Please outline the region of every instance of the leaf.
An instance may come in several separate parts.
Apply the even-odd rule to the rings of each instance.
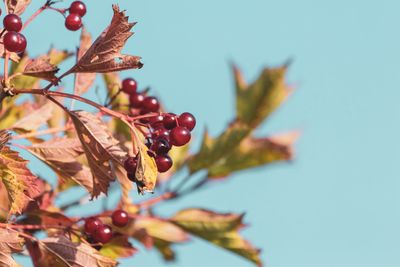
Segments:
[[[17,15],[21,15],[26,9],[31,2],[31,0],[4,0],[8,10],[8,13],[13,13]]]
[[[262,266],[261,260],[259,257],[260,250],[255,248],[248,242],[239,235],[238,230],[243,227],[242,220],[244,215],[230,214],[226,214],[216,213],[212,211],[201,209],[186,209],[176,214],[171,220],[173,222],[186,231],[192,234],[210,242],[218,246],[241,256],[253,262],[258,266]]]
[[[75,94],[81,95],[82,94],[88,91],[88,90],[92,85],[95,80],[97,74],[93,73],[78,73],[76,74],[75,89]],[[80,46],[78,50],[77,57],[78,61],[85,54],[90,47],[92,42],[92,40],[91,36],[89,32],[87,32],[86,28],[83,28],[81,33],[80,42]]]
[[[77,72],[102,73],[118,71],[129,69],[141,68],[143,65],[140,61],[140,57],[126,55],[122,55],[121,51],[129,37],[134,34],[130,31],[136,23],[128,23],[128,17],[125,16],[125,12],[120,12],[118,5],[113,5],[114,14],[110,26],[106,28],[87,51],[70,71],[75,73]]]
[[[119,258],[127,258],[133,256],[137,251],[137,249],[133,247],[126,236],[119,236],[115,237],[109,242],[103,245],[103,247],[99,250],[102,255],[114,260],[118,259]]]
[[[36,210],[25,215],[28,217],[23,221],[29,224],[42,225],[58,226],[69,227],[75,222],[68,217],[59,212],[55,211],[41,210]]]
[[[84,153],[80,140],[76,138],[68,138],[64,137],[62,138],[57,138],[27,147],[27,150],[54,170],[61,178],[64,181],[72,180],[86,188],[89,192],[93,192],[93,179],[89,168],[77,161],[77,158]]]
[[[127,153],[121,149],[121,148],[108,130],[105,124],[97,117],[92,114],[85,111],[70,111],[69,114],[75,126],[79,138],[81,142],[91,170],[93,175],[93,186],[92,197],[97,197],[101,192],[106,193],[110,183],[115,180],[115,176],[113,174],[113,165],[117,164],[122,165]]]
[[[148,148],[142,143],[140,143],[139,146],[138,160],[137,167],[135,175],[137,188],[139,193],[143,194],[147,192],[153,192],[156,185],[157,177],[158,173],[157,166],[155,162],[154,158],[150,157],[148,153]]]
[[[102,76],[108,92],[108,96],[113,96],[117,94],[120,89],[121,85],[121,81],[118,74],[114,72],[110,72],[108,73],[104,73]],[[112,103],[111,107],[113,108],[117,108],[121,110],[128,110],[127,106],[128,106],[129,102],[128,98],[123,94],[118,94]],[[118,121],[116,121],[115,124],[118,125]],[[129,135],[131,134],[128,131]]]
[[[233,172],[261,166],[275,162],[291,160],[293,156],[292,145],[299,135],[296,131],[282,136],[289,139],[284,141],[278,139],[280,137],[260,138],[249,137],[242,141],[239,146],[236,147],[235,151],[222,160],[218,161],[208,169],[208,176],[211,178],[215,178],[224,177]]]
[[[102,255],[92,247],[83,243],[74,243],[68,239],[62,236],[58,237],[53,237],[44,239],[39,241],[39,248],[41,256],[37,261],[35,265],[42,267],[68,267],[73,266],[104,267],[112,267],[118,265],[115,261]]]
[[[23,251],[23,247],[24,239],[20,238],[17,232],[6,229],[4,229],[0,228],[0,266],[5,267],[15,267],[19,266],[12,257],[12,253],[16,253],[21,252]]]
[[[39,192],[37,184],[37,177],[32,174],[26,165],[28,163],[19,156],[18,152],[13,151],[7,146],[3,145],[0,149],[0,175],[1,181],[0,186],[4,186],[7,191],[9,202],[9,214],[20,214],[28,204]],[[4,131],[0,134],[4,137]]]
[[[285,77],[287,66],[286,65],[276,68],[265,68],[256,80],[255,82],[249,85],[246,85],[238,68],[234,66],[233,69],[236,82],[236,101],[237,119],[241,122],[253,128],[255,128],[277,108],[279,107],[289,94],[290,90],[285,83]]]
[[[12,129],[28,131],[32,131],[36,130],[44,124],[51,118],[53,110],[54,105],[53,104],[48,102],[48,103],[35,110],[19,120],[11,127]]]
[[[28,76],[45,79],[45,80],[53,82],[57,81],[57,77],[55,75],[59,70],[60,69],[56,66],[50,63],[50,58],[47,56],[40,56],[39,58],[33,59],[30,60],[25,67],[23,74]]]

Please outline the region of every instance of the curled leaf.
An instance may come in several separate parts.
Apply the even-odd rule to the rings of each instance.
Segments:
[[[50,63],[50,58],[47,56],[42,56],[35,59],[30,60],[25,67],[24,72],[23,70],[23,75],[40,78],[53,82],[57,80],[57,77],[54,75],[58,72],[59,68],[56,66]]]
[[[147,192],[153,192],[156,185],[157,177],[158,173],[156,164],[154,158],[150,157],[148,153],[148,148],[142,143],[139,144],[138,162],[135,177],[137,187],[140,194],[143,194]]]

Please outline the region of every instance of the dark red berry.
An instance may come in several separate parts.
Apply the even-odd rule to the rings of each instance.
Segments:
[[[23,52],[26,48],[27,43],[25,37],[21,34],[16,32],[10,31],[12,32],[7,32],[4,36],[3,40],[4,44],[4,46],[8,51],[12,52],[19,53]]]
[[[70,13],[74,13],[80,15],[78,16],[83,17],[86,13],[86,6],[83,2],[79,1],[75,1],[71,3],[69,10]]]
[[[170,141],[172,145],[177,146],[182,146],[186,144],[190,141],[191,137],[191,133],[190,132],[187,128],[178,126],[171,130],[170,135]]]
[[[163,126],[163,124],[164,116],[160,114],[160,115],[155,116],[150,118],[150,123],[153,128],[158,128]]]
[[[142,108],[148,112],[157,112],[159,109],[160,105],[158,99],[154,97],[146,97],[143,102]]]
[[[196,124],[196,120],[194,116],[190,113],[186,112],[184,113],[182,113],[178,118],[179,127],[180,126],[185,127],[189,130],[192,131],[194,128]]]
[[[131,78],[126,78],[128,79],[124,79],[122,83],[122,91],[126,93],[127,94],[132,95],[130,94],[135,94],[137,89],[137,84],[136,80],[135,80]]]
[[[22,21],[20,17],[18,15],[14,14],[9,14],[4,17],[3,22],[4,28],[8,31],[12,31],[19,32],[22,28]]]
[[[93,235],[99,227],[103,226],[103,224],[98,218],[94,217],[90,217],[90,218],[85,219],[84,227],[85,233],[89,235]]]
[[[136,182],[136,174],[134,173],[127,173],[127,176],[130,181],[135,182]]]
[[[107,225],[102,225],[97,229],[93,235],[93,237],[96,241],[104,244],[109,242],[112,239],[113,235],[111,227]]]
[[[78,14],[72,13],[67,16],[65,21],[65,25],[68,30],[75,31],[79,30],[82,26],[82,22],[81,18]]]
[[[143,102],[145,98],[145,96],[144,95],[140,93],[135,93],[137,94],[133,94],[129,95],[130,107],[138,109],[142,107]]]
[[[170,131],[162,127],[158,128],[154,131],[152,136],[153,136],[154,139],[163,138],[167,140],[168,142],[170,139]]]
[[[161,138],[156,139],[156,140],[151,147],[151,150],[155,152],[158,155],[162,155],[168,153],[168,152],[171,148],[170,144],[169,143],[166,139],[161,137]]]
[[[166,129],[174,129],[172,128],[176,127],[176,121],[177,117],[176,114],[172,113],[167,113],[169,114],[164,114],[164,117],[163,124]]]
[[[145,141],[145,145],[148,147],[146,148],[150,148],[153,143],[152,137],[150,136],[146,136]]]
[[[158,155],[155,159],[158,171],[158,172],[162,173],[167,171],[171,168],[173,163],[171,158],[167,155]]]
[[[134,173],[136,172],[137,164],[137,158],[135,157],[128,157],[124,162],[124,166],[125,170],[129,173]]]
[[[112,224],[118,227],[123,227],[127,225],[129,221],[129,217],[128,213],[122,210],[118,210],[114,211],[111,218],[112,218]]]

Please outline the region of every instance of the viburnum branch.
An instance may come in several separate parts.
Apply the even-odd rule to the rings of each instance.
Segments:
[[[177,194],[173,192],[166,192],[161,195],[157,197],[153,198],[147,200],[137,204],[140,210],[141,209],[147,209],[153,206],[154,205],[164,201],[173,199],[177,197]]]

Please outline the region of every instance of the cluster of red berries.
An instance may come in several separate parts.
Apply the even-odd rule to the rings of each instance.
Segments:
[[[94,240],[92,241],[98,242],[103,244],[107,243],[112,239],[113,235],[112,228],[108,225],[104,224],[99,218],[95,217],[90,217],[85,219],[84,226],[84,230],[87,236]],[[117,227],[124,227],[128,224],[130,219],[128,213],[122,210],[117,210],[113,212],[111,217],[113,225]]]
[[[173,162],[168,153],[173,146],[182,146],[188,143],[191,138],[191,132],[194,128],[196,124],[196,120],[194,116],[187,112],[177,115],[173,113],[164,113],[160,112],[160,101],[155,97],[146,95],[145,93],[137,91],[137,82],[131,78],[123,79],[121,90],[129,96],[130,107],[134,114],[145,115],[155,114],[147,118],[143,118],[139,121],[149,129],[149,133],[146,137],[146,144],[149,149],[148,152],[150,156],[154,157],[159,173],[168,171],[172,166]],[[136,183],[135,175],[137,164],[137,156],[126,159],[124,166],[130,180]]]
[[[11,51],[9,52],[21,53],[25,51],[27,45],[27,41],[24,35],[20,33],[21,30],[23,26],[22,20],[21,19],[18,15],[14,14],[9,14],[4,17],[3,22],[4,29],[7,31],[4,36],[3,39],[3,43],[6,50]]]
[[[79,1],[76,1],[72,2],[68,10],[70,14],[66,17],[65,24],[66,28],[71,31],[75,31],[79,30],[82,26],[82,17],[86,14],[87,10],[86,11],[86,6],[83,2]]]

